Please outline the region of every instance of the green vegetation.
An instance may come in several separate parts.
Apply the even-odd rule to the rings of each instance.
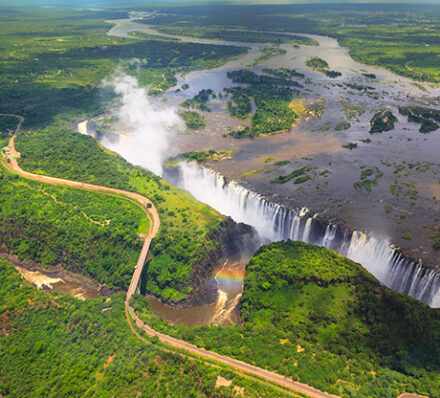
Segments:
[[[370,131],[369,129],[370,134],[381,133],[385,131],[389,131],[394,129],[395,123],[398,120],[390,110],[386,110],[384,111],[380,111],[376,113],[373,117],[370,122]]]
[[[377,78],[375,74],[371,73],[362,73],[363,76],[370,79],[375,79]]]
[[[287,67],[284,67],[275,69],[268,68],[264,68],[263,71],[264,73],[273,75],[274,76],[282,79],[299,78],[305,78],[305,74],[295,71],[297,70],[286,68]]]
[[[187,128],[190,130],[195,130],[200,129],[206,126],[206,120],[204,116],[197,112],[193,111],[183,111],[179,114],[183,119]]]
[[[266,157],[261,160],[262,163],[265,164],[273,162],[276,158],[271,156],[270,157]]]
[[[256,169],[243,173],[240,177],[240,178],[244,178],[258,174],[264,171],[266,169],[262,168],[258,168],[260,169]]]
[[[227,72],[227,77],[231,79],[234,83],[245,84],[256,86],[288,86],[303,87],[295,81],[291,80],[291,76],[274,77],[261,74],[259,75],[250,70],[246,69],[241,69],[239,70],[231,71]]]
[[[273,57],[284,54],[285,54],[287,50],[281,49],[279,45],[274,44],[272,45],[267,45],[260,47],[261,55],[252,62],[250,66],[255,66],[262,62],[267,60]]]
[[[367,192],[371,192],[373,186],[377,186],[380,178],[383,177],[384,173],[377,167],[373,168],[375,169],[365,169],[361,170],[361,172],[360,181],[358,181],[354,183],[354,188],[358,191],[362,191],[364,188]],[[374,178],[370,178],[368,177],[373,177],[374,175]]]
[[[284,166],[290,163],[290,161],[288,160],[284,160],[282,161],[278,161],[273,164],[276,166]]]
[[[306,65],[310,68],[325,74],[327,77],[334,78],[338,77],[342,75],[340,72],[329,70],[329,64],[323,59],[316,56],[312,57],[311,57],[306,61]]]
[[[17,118],[12,116],[1,116],[0,119],[0,139],[7,136],[12,134],[14,132],[17,125]]]
[[[232,94],[230,100],[228,100],[227,105],[230,115],[242,119],[246,119],[249,115],[251,113],[252,109],[251,103],[248,96],[244,94],[241,88],[232,88],[230,89],[225,89],[225,92]]]
[[[311,179],[312,178],[308,175],[300,177],[299,177],[294,180],[293,183],[296,184],[301,184]]]
[[[39,291],[21,279],[10,263],[0,257],[0,309],[1,319],[0,344],[0,395],[11,397],[111,397],[132,397],[140,395],[150,397],[167,397],[184,398],[193,397],[232,398],[236,396],[236,388],[244,388],[248,397],[287,397],[283,393],[240,377],[229,371],[214,368],[161,349],[161,345],[153,338],[150,344],[140,341],[130,330],[125,317],[124,308],[125,294],[121,293],[111,298],[110,303],[104,298],[83,301],[57,293]],[[215,387],[218,374],[233,382],[229,387]]]
[[[348,121],[351,122],[355,122],[359,120],[358,118],[365,112],[365,107],[360,105],[358,106],[350,102],[345,101],[341,101],[341,105],[346,116]]]
[[[359,265],[327,249],[298,242],[277,242],[261,248],[251,259],[247,267],[241,311],[244,324],[226,328],[207,326],[191,328],[166,324],[148,309],[148,303],[141,297],[136,297],[136,309],[154,327],[202,346],[278,372],[342,397],[395,397],[404,392],[416,392],[423,395],[435,396],[439,394],[440,381],[439,377],[440,359],[437,348],[440,330],[440,311],[430,308],[410,297],[387,289]]]
[[[350,150],[354,149],[358,147],[358,144],[357,143],[349,142],[349,143],[342,145],[342,147]]]
[[[329,64],[323,59],[316,56],[312,57],[311,57],[306,61],[306,65],[311,68],[316,70],[327,69],[329,68]]]
[[[151,86],[151,93],[159,93],[175,84],[175,73],[221,65],[227,60],[241,56],[247,51],[243,47],[199,44],[146,39],[121,39],[106,35],[111,26],[103,21],[108,19],[125,17],[127,13],[116,11],[93,11],[85,9],[70,9],[36,7],[28,9],[22,8],[17,11],[11,8],[3,9],[0,18],[0,36],[2,44],[0,51],[0,76],[2,113],[18,113],[26,118],[25,127],[45,126],[61,114],[74,118],[97,114],[105,109],[108,94],[103,96],[99,86],[102,80],[109,75],[118,67],[127,73],[136,76],[142,85]],[[17,24],[17,14],[20,20]]]
[[[226,136],[230,136],[230,137],[239,139],[242,138],[252,138],[255,136],[251,134],[251,130],[249,126],[242,126],[244,127],[240,127],[236,130],[234,130],[224,135]]]
[[[299,115],[293,110],[291,105],[294,91],[290,87],[300,87],[301,85],[287,77],[279,77],[257,74],[249,70],[244,69],[240,70],[227,72],[227,76],[236,83],[245,84],[249,85],[247,88],[239,87],[224,90],[233,94],[232,96],[234,104],[228,105],[230,111],[233,116],[237,116],[245,118],[251,110],[250,98],[256,104],[256,109],[251,118],[251,126],[247,126],[227,134],[235,138],[252,137],[267,134],[276,134],[290,130],[299,119]]]
[[[197,28],[180,26],[159,26],[155,29],[161,33],[178,36],[185,36],[209,39],[217,39],[227,41],[252,42],[257,43],[271,43],[280,44],[287,43],[299,45],[318,45],[318,43],[314,40],[304,36],[292,35],[288,35],[280,33],[253,32],[239,31],[232,31],[221,29],[198,27]],[[148,24],[149,20],[143,21]]]
[[[428,133],[439,129],[440,117],[440,110],[431,109],[417,106],[402,106],[398,108],[400,114],[408,117],[408,122],[412,122],[420,124],[419,132],[424,133]]]
[[[412,240],[412,233],[410,232],[406,232],[408,233],[405,233],[401,235],[402,239],[408,240]]]
[[[137,31],[131,31],[133,32],[128,32],[128,35],[134,37],[142,39],[153,40],[173,41],[178,41],[178,39],[177,38],[167,37],[160,35]]]
[[[215,7],[206,7],[199,13],[194,13],[194,9],[182,7],[175,15],[161,16],[146,21],[158,25],[171,25],[193,30],[211,28],[219,30],[223,27],[273,32],[278,29],[281,33],[294,32],[318,34],[336,37],[340,44],[348,48],[351,56],[357,61],[365,64],[381,66],[398,74],[419,80],[436,82],[440,81],[440,60],[438,56],[440,49],[438,39],[440,28],[438,24],[439,10],[435,5],[412,4],[402,5],[397,11],[395,6],[383,4],[372,7],[367,4],[346,5],[332,4],[322,4],[318,7],[312,4],[291,4],[272,7],[226,6],[220,11]]]
[[[414,16],[407,25],[397,26],[384,24],[376,25],[371,24],[363,27],[356,27],[338,28],[335,33],[341,45],[349,48],[350,54],[356,61],[366,64],[381,66],[403,76],[422,81],[433,81],[438,82],[440,76],[438,71],[440,64],[434,55],[439,49],[433,38],[437,33],[435,28],[428,28],[432,23],[428,20],[421,21],[420,16]]]
[[[342,76],[342,73],[337,71],[327,70],[325,70],[324,73],[327,77],[332,78],[336,78]]]
[[[181,104],[184,108],[185,107],[196,109],[203,111],[210,112],[211,110],[207,105],[210,99],[210,96],[214,95],[213,94],[213,90],[209,89],[202,89],[199,93],[192,98],[186,100]]]
[[[55,187],[27,180],[7,171],[2,166],[0,170],[0,222],[2,229],[0,244],[4,251],[16,255],[21,259],[33,260],[47,267],[61,264],[70,271],[84,273],[113,288],[124,289],[128,287],[142,244],[137,233],[148,233],[148,219],[142,210],[128,201],[100,193],[96,193],[64,187]]]
[[[387,203],[384,204],[384,209],[387,214],[393,212],[394,208],[393,206]]]
[[[228,150],[222,150],[218,151],[214,150],[210,150],[208,151],[198,151],[188,152],[181,154],[176,157],[171,159],[166,162],[166,167],[172,167],[176,166],[179,162],[184,161],[192,161],[201,162],[209,160],[217,161],[221,161],[233,158],[233,152]]]
[[[288,174],[284,176],[280,176],[270,181],[272,183],[277,183],[282,184],[286,183],[292,179],[298,177],[302,176],[301,178],[297,178],[294,182],[296,184],[304,182],[311,178],[310,177],[304,174],[311,170],[311,168],[309,167],[303,167],[298,169],[297,169]]]
[[[197,279],[192,274],[194,265],[212,251],[219,244],[206,236],[220,224],[223,218],[212,209],[195,201],[189,194],[173,187],[153,174],[138,167],[131,165],[120,157],[102,149],[92,138],[54,126],[36,132],[22,133],[18,136],[16,146],[23,156],[19,164],[26,170],[38,173],[133,191],[145,195],[153,200],[160,213],[161,225],[159,234],[152,244],[153,259],[149,262],[146,268],[147,291],[163,299],[176,301],[188,296],[192,290],[193,283],[197,283]]]
[[[335,126],[335,130],[338,131],[347,130],[351,128],[351,126],[350,122],[346,121],[341,121]]]
[[[438,226],[435,226],[431,228],[430,240],[431,238],[433,242],[432,245],[433,249],[437,251],[440,250],[440,232]]]

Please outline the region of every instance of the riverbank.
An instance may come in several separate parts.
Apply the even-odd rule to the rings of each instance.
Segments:
[[[16,256],[5,253],[0,253],[0,257],[2,257],[13,263],[24,279],[38,288],[44,290],[52,290],[67,294],[82,300],[104,296],[109,296],[118,292],[100,284],[95,281],[81,274],[73,273],[68,271],[60,265],[55,267],[45,268],[39,264],[31,261],[22,261]]]

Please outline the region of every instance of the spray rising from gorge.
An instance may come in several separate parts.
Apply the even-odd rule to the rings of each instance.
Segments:
[[[103,145],[125,157],[128,161],[147,168],[178,186],[188,191],[197,199],[236,221],[245,223],[254,227],[262,239],[268,242],[290,239],[316,244],[333,250],[362,265],[379,280],[391,289],[408,294],[434,307],[440,307],[440,277],[436,272],[406,258],[398,251],[394,249],[388,239],[357,231],[353,232],[335,225],[322,223],[308,209],[292,210],[267,200],[260,195],[246,188],[234,181],[228,181],[218,173],[194,163],[181,163],[177,170],[170,172],[161,166],[166,159],[166,151],[171,138],[171,130],[183,127],[176,107],[156,106],[148,97],[145,89],[139,87],[135,78],[119,74],[106,82],[107,87],[112,87],[116,94],[120,95],[121,105],[113,112],[118,118],[125,133],[116,140],[100,139]]]
[[[120,98],[120,105],[112,110],[112,114],[117,117],[122,134],[117,142],[103,138],[102,143],[105,147],[118,153],[132,163],[147,168],[157,175],[162,175],[162,164],[169,142],[171,131],[175,129],[183,129],[183,123],[178,114],[177,107],[161,106],[149,100],[147,91],[139,86],[136,78],[118,72],[102,83],[104,87],[112,89]]]

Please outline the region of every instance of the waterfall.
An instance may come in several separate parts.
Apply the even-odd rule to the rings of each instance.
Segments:
[[[316,219],[316,215],[311,215],[309,209],[303,208],[297,211],[288,209],[278,204],[268,201],[262,196],[246,188],[234,181],[229,181],[223,176],[212,170],[193,163],[180,163],[178,177],[170,177],[176,185],[188,191],[198,200],[212,207],[223,214],[229,216],[237,222],[242,222],[254,227],[263,239],[270,242],[291,239],[320,245],[333,250],[350,259],[360,264],[385,285],[394,290],[408,294],[423,302],[435,307],[440,307],[440,275],[405,257],[393,247],[387,239],[380,239],[376,236],[358,231],[351,232],[334,225],[330,224],[325,227]]]

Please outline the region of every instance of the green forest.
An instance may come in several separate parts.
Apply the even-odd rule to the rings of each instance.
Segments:
[[[27,180],[0,168],[0,223],[1,227],[0,244],[2,251],[17,255],[20,259],[36,261],[46,267],[62,264],[67,270],[87,274],[99,282],[118,289],[127,289],[142,245],[138,233],[148,232],[148,221],[142,210],[125,200],[107,195],[64,187],[55,187]]]
[[[117,155],[102,149],[92,137],[86,136],[54,126],[32,132],[21,133],[17,138],[16,145],[21,155],[20,164],[23,169],[37,173],[137,192],[152,199],[160,212],[161,226],[159,234],[152,244],[153,259],[146,266],[147,291],[167,301],[178,301],[188,296],[198,281],[192,274],[193,264],[208,256],[211,251],[215,250],[218,243],[206,238],[208,234],[214,231],[224,218],[210,208],[196,201],[186,192],[173,187],[150,172],[130,164]],[[127,276],[125,288],[128,284],[129,279]],[[107,244],[107,250],[111,250]]]
[[[126,397],[143,396],[147,397],[216,398],[232,398],[236,396],[236,388],[243,389],[250,398],[269,397],[283,398],[287,395],[256,382],[240,377],[229,371],[211,367],[166,350],[153,339],[149,345],[141,341],[130,331],[124,312],[124,292],[108,298],[100,298],[83,301],[55,292],[40,291],[21,279],[11,263],[0,257],[0,395],[15,398],[26,396],[36,397]],[[231,382],[230,386],[215,387],[218,374]]]
[[[404,392],[414,392],[433,397],[440,394],[440,354],[438,347],[440,328],[440,310],[432,309],[410,297],[387,289],[359,265],[327,249],[298,242],[285,241],[261,247],[248,263],[241,306],[242,324],[231,327],[201,326],[192,328],[167,324],[151,311],[147,302],[142,296],[136,296],[135,309],[155,328],[187,340],[205,348],[267,368],[343,397],[395,397]]]

